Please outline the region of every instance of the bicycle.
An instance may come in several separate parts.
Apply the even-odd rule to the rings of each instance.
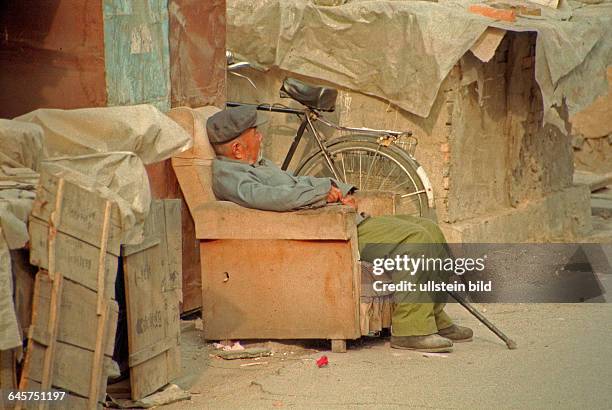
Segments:
[[[338,92],[333,88],[310,85],[293,78],[285,78],[280,90],[282,98],[289,98],[301,104],[303,108],[293,108],[278,104],[252,104],[236,102],[226,102],[227,107],[244,106],[252,106],[261,111],[297,115],[301,122],[281,166],[284,171],[288,169],[305,132],[308,130],[316,142],[316,149],[305,156],[295,169],[295,175],[309,175],[319,177],[331,177],[353,185],[363,191],[380,191],[391,192],[397,196],[396,213],[432,217],[434,205],[432,186],[423,168],[413,156],[414,149],[418,142],[410,131],[399,131],[341,126],[324,117],[323,112],[333,112]],[[248,62],[233,63],[231,54],[228,53],[228,72],[245,78],[256,88],[251,79],[234,71],[251,66]],[[315,125],[319,122],[342,134],[328,141]]]

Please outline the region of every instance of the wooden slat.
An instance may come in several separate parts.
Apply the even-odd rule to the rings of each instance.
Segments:
[[[128,342],[130,354],[130,375],[132,398],[136,400],[144,397],[166,384],[179,374],[180,366],[178,343],[180,331],[179,314],[179,298],[177,292],[181,282],[180,275],[181,266],[180,253],[181,246],[180,237],[180,206],[176,200],[153,201],[150,213],[145,225],[145,240],[150,241],[153,236],[159,238],[159,244],[133,253],[134,247],[125,247],[124,265],[124,272],[128,325]],[[169,257],[169,249],[175,254]],[[168,227],[171,233],[167,233]]]
[[[51,288],[51,293],[49,307],[49,317],[46,330],[48,337],[48,342],[43,357],[41,380],[41,385],[44,390],[49,390],[52,384],[52,380],[55,362],[55,353],[60,315],[60,305],[62,297],[62,285],[63,279],[61,273],[56,272],[53,276]]]
[[[89,409],[95,409],[102,389],[101,388],[102,378],[106,379],[106,375],[102,368],[103,364],[106,326],[108,315],[109,305],[107,300],[98,297],[97,312],[98,317],[97,319],[96,340],[95,349],[93,354],[91,371],[90,374],[89,397]],[[105,382],[103,386],[107,386]]]
[[[106,201],[105,206],[104,216],[100,242],[100,248],[98,261],[97,278],[97,307],[96,312],[98,316],[105,315],[106,313],[106,305],[104,302],[107,298],[105,293],[105,279],[106,253],[110,228],[110,215],[112,203],[110,201]],[[99,327],[102,333],[104,330],[104,326]]]
[[[104,219],[104,213],[106,202],[98,193],[90,191],[66,180],[63,184],[63,198],[61,202],[61,209],[58,215],[58,222],[54,225],[58,231],[71,235],[99,248]],[[57,193],[62,180],[43,171],[40,178],[36,199],[33,205],[32,213],[34,217],[46,222],[50,221],[51,214],[57,210]],[[120,249],[120,230],[121,224],[117,205],[113,205],[109,235],[108,252],[118,256]]]
[[[64,277],[71,280],[82,284],[92,290],[97,290],[98,284],[98,265],[100,249],[81,240],[58,231],[55,240],[55,269],[63,273]],[[48,270],[48,225],[43,221],[36,218],[30,218],[29,230],[31,241],[30,262],[34,265]],[[110,253],[105,259],[106,297],[114,298],[114,286],[118,264],[118,258]]]
[[[94,354],[92,351],[84,349],[68,344],[58,342],[56,348],[56,366],[54,366],[53,379],[53,386],[56,388],[64,389],[83,397],[88,397],[90,390],[90,379]],[[41,382],[42,370],[41,364],[44,354],[44,347],[34,343],[31,355],[32,359],[29,377],[30,381]],[[99,400],[103,400],[104,391],[100,391]],[[109,362],[112,358],[105,356],[105,361]],[[105,366],[110,366],[108,362]]]
[[[347,240],[355,226],[355,210],[347,206],[331,206],[313,209],[290,212],[276,212],[256,210],[242,207],[234,203],[225,201],[217,201],[204,204],[192,211],[196,225],[196,235],[198,239],[258,239],[331,240]]]
[[[129,366],[134,367],[160,354],[165,352],[177,344],[177,340],[172,338],[166,338],[153,344],[140,351],[133,353],[129,354]]]
[[[82,409],[86,409],[88,404],[87,399],[68,393],[61,402],[54,402],[51,408],[55,410],[59,409],[64,410]],[[40,383],[29,379],[29,383],[28,387],[30,391],[41,391],[41,387]],[[97,408],[101,410],[103,405],[98,404]]]

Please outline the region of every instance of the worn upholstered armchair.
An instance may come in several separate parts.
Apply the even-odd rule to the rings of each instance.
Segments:
[[[373,303],[360,303],[361,274],[358,260],[357,233],[354,210],[346,206],[329,206],[317,209],[288,212],[274,212],[249,209],[230,202],[216,200],[211,187],[211,163],[215,155],[206,135],[205,124],[208,117],[219,110],[214,107],[193,108],[174,108],[167,114],[181,125],[193,136],[194,144],[192,149],[172,159],[172,165],[195,223],[196,237],[200,242],[202,278],[204,334],[207,339],[217,340],[232,339],[331,339],[333,351],[345,351],[347,339],[355,339],[368,332]],[[376,320],[381,322],[380,311]]]

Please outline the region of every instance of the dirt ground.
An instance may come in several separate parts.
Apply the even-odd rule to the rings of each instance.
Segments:
[[[183,376],[176,383],[193,394],[190,400],[167,405],[167,409],[302,408],[381,408],[490,409],[547,408],[564,409],[581,408],[596,409],[610,408],[612,395],[612,303],[583,303],[579,304],[498,304],[476,305],[490,320],[518,343],[518,350],[508,350],[505,345],[458,304],[448,305],[447,310],[457,323],[475,329],[474,342],[456,344],[453,353],[428,356],[421,353],[391,349],[387,338],[365,338],[349,345],[348,353],[331,353],[326,341],[264,342],[255,345],[271,347],[274,356],[257,359],[225,360],[214,357],[212,345],[204,341],[194,322],[184,322],[182,340]],[[597,230],[585,242],[612,242],[612,219],[594,215],[593,223]],[[599,278],[607,293],[597,301],[612,302],[612,278],[604,275]],[[328,367],[318,368],[314,362],[322,355],[329,356]],[[612,263],[612,247],[606,247],[608,260]]]
[[[518,343],[518,349],[511,351],[458,305],[449,306],[448,310],[458,323],[472,327],[475,331],[475,340],[470,343],[456,344],[454,352],[427,358],[421,353],[391,349],[386,339],[373,339],[351,346],[346,354],[314,350],[312,345],[307,347],[286,345],[269,358],[227,361],[209,357],[210,345],[202,344],[199,331],[193,329],[183,334],[184,374],[191,374],[179,381],[179,385],[192,391],[192,400],[168,405],[168,409],[243,408],[480,408],[609,408],[612,398],[612,326],[612,304],[513,304],[480,306],[487,316]],[[324,354],[328,356],[330,365],[319,369],[314,361]],[[240,364],[258,362],[266,364],[244,367]]]

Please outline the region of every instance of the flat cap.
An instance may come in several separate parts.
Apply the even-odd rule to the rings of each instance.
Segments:
[[[236,138],[249,128],[257,127],[267,121],[262,115],[258,115],[257,110],[254,106],[240,106],[236,107],[227,108],[212,115],[207,121],[206,127],[209,140],[211,144],[224,144]]]

